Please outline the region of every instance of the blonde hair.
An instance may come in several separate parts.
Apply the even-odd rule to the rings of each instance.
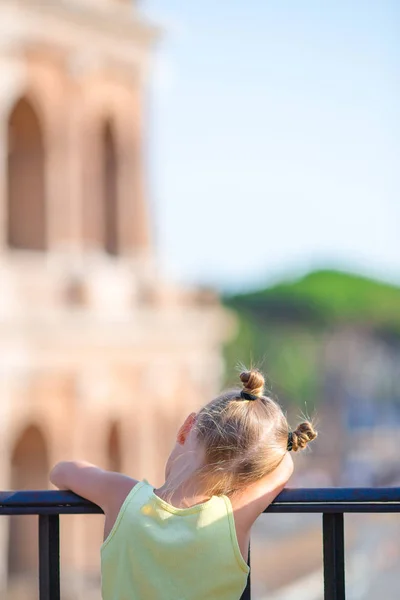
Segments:
[[[243,385],[243,389],[236,389],[223,393],[201,409],[196,418],[196,428],[197,438],[204,448],[206,461],[197,474],[201,476],[210,495],[231,494],[263,477],[278,467],[288,449],[295,451],[305,448],[308,443],[317,437],[317,433],[310,422],[303,422],[291,433],[287,421],[279,404],[270,398],[263,395],[265,382],[262,374],[257,369],[240,373],[240,379]]]

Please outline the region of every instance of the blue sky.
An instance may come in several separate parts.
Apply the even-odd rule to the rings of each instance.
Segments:
[[[157,47],[150,92],[148,155],[150,189],[159,255],[165,268],[179,280],[214,285],[224,288],[256,287],[283,277],[326,266],[361,272],[400,283],[400,3],[396,0],[313,0],[149,0],[142,2],[142,11],[165,28],[165,35]]]

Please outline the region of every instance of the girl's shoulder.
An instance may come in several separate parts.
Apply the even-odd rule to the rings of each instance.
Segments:
[[[118,513],[127,498],[131,493],[141,482],[125,475],[118,473],[108,473],[108,482],[107,499],[106,503],[109,512]]]

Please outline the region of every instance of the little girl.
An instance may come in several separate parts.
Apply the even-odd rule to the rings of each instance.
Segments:
[[[121,474],[104,471],[90,464],[78,462],[63,462],[56,465],[50,475],[51,482],[60,489],[68,489],[100,506],[105,514],[105,540],[101,548],[102,600],[238,600],[245,588],[249,570],[246,562],[252,524],[285,486],[293,471],[293,463],[288,451],[303,449],[317,434],[309,422],[302,423],[292,433],[279,404],[263,395],[264,379],[260,372],[253,370],[240,374],[243,388],[224,393],[205,406],[196,414],[189,415],[178,432],[175,446],[167,462],[164,485],[155,490],[146,480],[139,482]]]

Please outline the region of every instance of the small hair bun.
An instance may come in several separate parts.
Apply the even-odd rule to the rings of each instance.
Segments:
[[[292,432],[291,442],[292,444],[292,450],[296,452],[297,451],[306,448],[307,444],[316,438],[318,434],[314,429],[310,422],[303,422],[297,426],[296,430]]]
[[[243,384],[243,391],[252,395],[256,396],[260,396],[263,394],[265,382],[263,375],[257,370],[251,370],[249,371],[245,371],[240,374],[240,379]]]

